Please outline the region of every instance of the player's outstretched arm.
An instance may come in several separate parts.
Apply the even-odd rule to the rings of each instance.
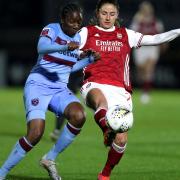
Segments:
[[[178,37],[179,35],[180,37],[180,29],[175,29],[164,33],[153,35],[144,35],[141,42],[141,46],[156,45],[163,44],[161,43],[169,42]]]
[[[72,69],[71,72],[75,72],[85,67],[89,64],[93,62],[94,62],[94,58],[92,55],[91,57],[87,57],[82,59],[75,64]]]
[[[86,56],[78,61],[73,67],[71,72],[75,72],[81,69],[94,62],[100,59],[100,54],[98,52],[92,51],[85,51]]]
[[[64,45],[60,45],[56,43],[53,43],[51,39],[47,37],[40,37],[37,48],[39,54],[46,54],[60,51],[64,51],[68,50],[68,44]]]

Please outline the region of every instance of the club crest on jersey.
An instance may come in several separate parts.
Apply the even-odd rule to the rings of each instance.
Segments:
[[[31,104],[34,106],[37,106],[39,103],[39,99],[37,98],[35,98],[31,100]]]
[[[117,37],[118,39],[122,39],[122,34],[118,33],[117,32]]]

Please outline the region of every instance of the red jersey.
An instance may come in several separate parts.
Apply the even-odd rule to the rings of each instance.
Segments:
[[[96,62],[89,65],[84,69],[84,83],[89,82],[96,82],[102,84],[107,84],[122,87],[126,89],[127,91],[131,92],[132,90],[130,81],[129,76],[129,63],[130,53],[131,49],[128,40],[128,36],[125,28],[122,28],[116,27],[114,31],[109,32],[101,30],[94,26],[88,26],[87,28],[88,32],[87,39],[85,44],[83,48],[83,50],[90,49],[94,50],[100,53],[101,59],[100,59]]]

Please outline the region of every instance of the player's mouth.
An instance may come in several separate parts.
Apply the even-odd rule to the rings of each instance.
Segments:
[[[104,22],[105,25],[111,25],[111,22]]]

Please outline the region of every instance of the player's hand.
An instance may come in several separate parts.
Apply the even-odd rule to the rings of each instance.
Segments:
[[[68,50],[72,51],[79,48],[79,44],[76,42],[70,42],[66,45],[68,45]]]
[[[100,59],[101,57],[99,52],[95,52],[95,50],[92,54],[93,58],[94,56],[94,61],[96,61]]]
[[[83,51],[80,56],[81,60],[83,58],[92,56],[95,62],[96,61],[99,59],[100,59],[100,53],[95,51],[91,49],[90,49]]]

